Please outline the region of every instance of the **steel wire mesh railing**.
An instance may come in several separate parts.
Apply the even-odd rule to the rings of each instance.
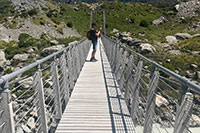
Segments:
[[[154,132],[169,133],[173,132],[174,133],[193,132],[193,127],[200,128],[198,118],[200,118],[200,105],[199,101],[200,93],[200,86],[177,74],[152,61],[138,53],[122,45],[120,42],[113,40],[106,36],[102,35],[102,42],[113,72],[117,81],[124,98],[125,99],[131,115],[136,127],[136,129],[141,128],[138,132],[149,133]]]
[[[5,133],[11,133],[23,131],[26,132],[51,133],[55,132],[56,128],[70,97],[71,92],[73,89],[76,81],[82,68],[90,48],[90,43],[86,38],[80,41],[72,44],[65,48],[42,59],[17,71],[7,75],[2,76],[0,79],[0,132]]]

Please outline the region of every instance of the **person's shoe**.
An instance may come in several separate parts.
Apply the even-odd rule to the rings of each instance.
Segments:
[[[94,61],[94,57],[91,57],[90,61],[93,62]]]
[[[94,61],[99,61],[95,58],[93,58]]]

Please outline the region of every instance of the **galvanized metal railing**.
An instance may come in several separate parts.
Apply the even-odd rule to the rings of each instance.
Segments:
[[[0,80],[0,133],[11,133],[23,131],[26,132],[34,132],[41,133],[54,132],[65,108],[67,104],[76,81],[82,68],[90,48],[90,43],[86,38],[80,41],[72,44],[65,48],[21,69],[17,71],[7,75],[1,77]]]
[[[126,100],[127,105],[129,108],[131,116],[134,122],[138,132],[148,133],[157,132],[161,133],[165,132],[170,133],[170,132],[179,133],[192,132],[192,127],[196,126],[200,128],[200,123],[194,120],[194,116],[200,117],[200,108],[199,103],[194,102],[199,100],[200,90],[200,86],[177,74],[151,60],[136,52],[124,46],[118,41],[113,40],[106,36],[102,35],[102,41],[104,45],[105,51],[111,66],[113,72],[120,88],[123,94],[122,98]]]

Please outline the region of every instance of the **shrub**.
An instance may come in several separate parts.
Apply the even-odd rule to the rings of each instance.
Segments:
[[[37,15],[37,11],[35,9],[31,9],[33,10],[28,11],[29,16],[32,16]]]
[[[71,28],[73,27],[73,23],[71,21],[67,23],[67,26]]]
[[[25,47],[25,48],[33,45],[37,40],[33,38],[29,35],[24,33],[23,33],[19,35],[19,46],[18,44],[19,48]]]
[[[139,25],[142,27],[148,27],[149,24],[148,24],[146,20],[142,20]]]

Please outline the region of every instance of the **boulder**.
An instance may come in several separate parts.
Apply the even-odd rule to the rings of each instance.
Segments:
[[[19,85],[20,83],[23,88],[27,88],[31,87],[31,86],[33,83],[33,77],[28,77],[30,78],[27,78],[23,80],[19,81]]]
[[[130,41],[128,45],[131,46],[139,46],[142,42],[142,40],[135,38],[133,38],[131,42]]]
[[[151,44],[147,43],[141,43],[139,47],[140,52],[143,53],[155,53],[156,51],[156,50]]]
[[[156,106],[161,107],[163,105],[168,105],[169,104],[168,100],[160,95],[157,94],[156,97]]]
[[[179,50],[169,50],[168,53],[170,55],[181,55],[181,51]]]
[[[162,15],[161,17],[153,21],[152,24],[157,25],[163,24],[164,23],[169,21],[164,17]]]
[[[28,54],[17,54],[12,58],[15,60],[23,62],[27,61],[29,56]]]
[[[200,125],[200,117],[196,116],[198,115],[192,114],[191,118],[192,116],[192,119],[190,119],[189,125],[193,127],[198,126]]]
[[[9,43],[10,39],[10,37],[6,35],[1,33],[0,35],[0,39],[1,41],[5,41],[5,42]]]
[[[191,64],[190,67],[191,69],[195,69],[199,67],[195,64]]]
[[[31,133],[32,132],[28,126],[24,125],[21,126],[23,130],[27,133]]]
[[[7,61],[5,57],[5,55],[4,51],[0,49],[0,67],[4,67],[2,66],[6,65]]]
[[[171,36],[166,36],[165,39],[166,42],[170,44],[174,44],[178,42],[176,38],[177,37]]]
[[[77,11],[80,9],[76,7],[75,8],[74,6],[74,10]]]
[[[53,40],[49,42],[54,45],[58,45],[60,43],[56,40]]]
[[[200,34],[196,34],[192,35],[193,39],[194,38],[200,37]]]
[[[19,126],[17,126],[16,131],[16,133],[24,133],[23,128]]]
[[[123,38],[122,36],[121,42],[124,43],[131,42],[133,40],[132,37],[128,37],[124,36]]]
[[[28,120],[27,125],[28,126],[32,129],[34,129],[36,126],[35,119],[32,117],[31,116]]]
[[[124,37],[124,36],[129,37],[131,36],[131,33],[129,32],[123,32],[119,34],[119,36]]]
[[[192,78],[193,76],[193,75],[190,71],[186,71],[186,76],[185,74],[186,78]]]
[[[183,40],[192,38],[192,35],[191,35],[187,33],[178,33],[174,35],[176,36],[175,37],[180,40]]]
[[[200,55],[200,51],[192,51],[192,54],[195,55]]]
[[[198,71],[199,72],[195,72],[195,77],[196,79],[200,79],[200,72]]]
[[[41,53],[42,56],[47,56],[51,54],[60,50],[66,46],[64,45],[56,45],[58,46],[54,46],[43,49]]]
[[[114,28],[111,33],[118,33],[120,31],[118,29]]]

